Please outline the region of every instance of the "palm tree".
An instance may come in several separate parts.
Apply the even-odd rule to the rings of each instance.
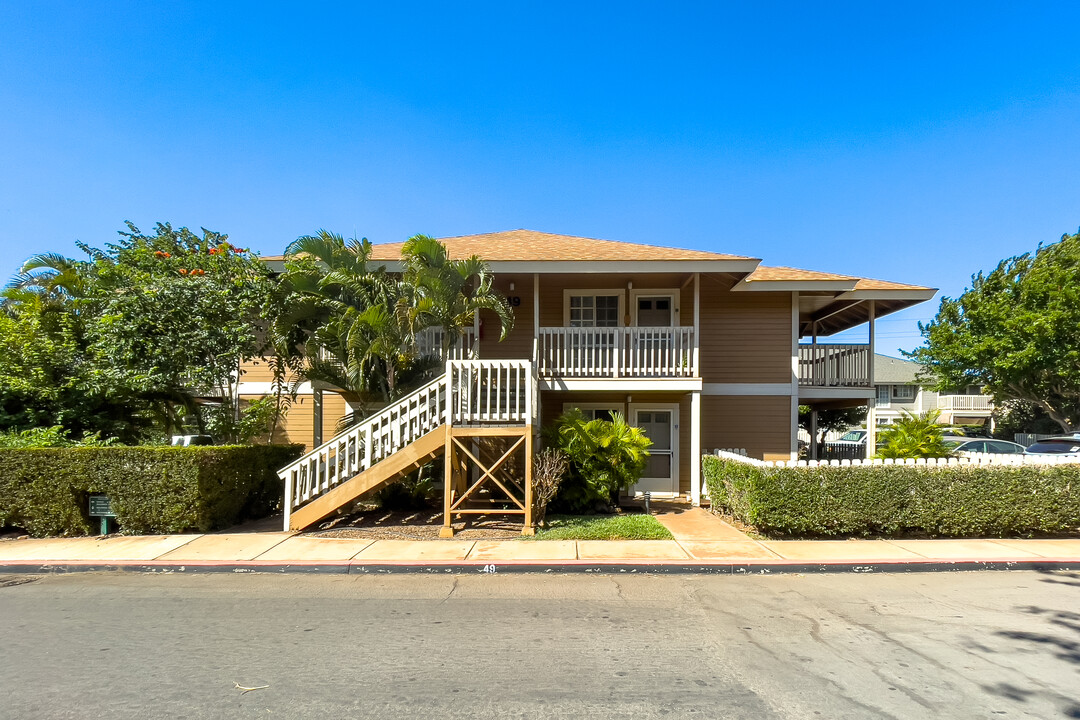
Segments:
[[[930,410],[917,416],[904,410],[901,417],[880,433],[880,439],[884,442],[884,446],[876,455],[882,458],[933,458],[948,457],[951,453],[943,441],[943,427],[937,422],[941,412],[934,410]]]
[[[446,358],[451,347],[459,342],[468,327],[472,326],[476,312],[483,310],[493,311],[499,319],[501,328],[500,340],[505,339],[513,327],[513,313],[505,298],[492,288],[493,276],[487,263],[475,255],[462,260],[451,260],[444,244],[429,236],[415,235],[405,242],[402,250],[405,282],[415,290],[416,298],[411,313],[410,324],[418,330],[430,327],[442,328],[442,356]]]

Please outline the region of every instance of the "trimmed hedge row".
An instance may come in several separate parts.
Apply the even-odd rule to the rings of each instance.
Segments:
[[[0,450],[0,526],[17,526],[36,536],[89,534],[97,523],[88,517],[88,495],[101,492],[109,496],[121,531],[126,534],[176,533],[194,530],[206,532],[270,514],[279,508],[283,491],[276,470],[302,455],[301,445],[276,445],[268,446],[43,448]]]
[[[940,467],[904,465],[863,466],[773,467],[757,466],[710,456],[703,457],[703,473],[713,504],[763,532],[786,536],[889,535],[919,531],[935,536],[1000,536],[1071,531],[1080,528],[1080,465],[1002,467],[965,465]]]

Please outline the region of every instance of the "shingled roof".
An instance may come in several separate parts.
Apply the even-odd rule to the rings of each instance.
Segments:
[[[477,255],[490,262],[627,261],[704,261],[758,260],[750,257],[701,251],[546,233],[523,229],[474,235],[440,238],[445,245],[451,258],[458,259]],[[374,244],[372,259],[384,261],[400,260],[403,242]]]

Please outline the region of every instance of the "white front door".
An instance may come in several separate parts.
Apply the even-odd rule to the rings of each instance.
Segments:
[[[652,443],[645,472],[640,481],[631,488],[631,492],[636,495],[647,491],[654,496],[671,497],[678,494],[678,404],[658,404],[654,405],[632,404],[630,423],[641,428]]]

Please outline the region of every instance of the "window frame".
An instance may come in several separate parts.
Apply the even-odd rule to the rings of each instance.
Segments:
[[[918,393],[918,386],[907,384],[893,384],[890,396],[891,400],[903,402],[913,402],[917,399]],[[903,389],[906,391],[910,391],[910,397],[897,391]]]
[[[626,303],[625,290],[618,288],[595,289],[587,288],[563,289],[564,300],[563,315],[563,327],[570,328],[570,311],[571,297],[607,297],[614,296],[618,297],[617,306],[617,323],[614,327],[625,327]],[[613,326],[598,326],[602,329]],[[598,327],[594,326],[585,326],[585,328],[592,327]]]

